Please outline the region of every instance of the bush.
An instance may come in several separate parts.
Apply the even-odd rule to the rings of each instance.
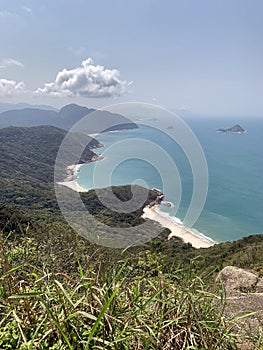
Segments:
[[[196,273],[192,264],[185,269],[180,269],[163,272],[162,256],[148,251],[141,252],[136,261],[127,258],[120,260],[111,268],[97,260],[89,265],[85,272],[79,264],[79,274],[73,278],[65,272],[49,272],[44,266],[40,268],[31,264],[36,253],[34,240],[26,239],[20,248],[8,253],[6,263],[1,263],[1,283],[2,287],[0,291],[1,302],[0,349],[152,349],[159,350],[180,349],[236,349],[235,337],[231,332],[232,323],[224,319],[225,294],[222,289],[212,293]],[[23,262],[19,266],[10,267],[18,260]],[[29,251],[32,256],[28,259]]]

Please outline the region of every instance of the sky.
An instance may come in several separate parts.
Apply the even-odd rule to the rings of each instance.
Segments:
[[[172,110],[187,111],[197,115],[210,115],[235,116],[242,115],[263,117],[263,0],[257,0],[95,0],[0,0],[0,102],[17,103],[45,104],[59,107],[71,102],[97,108],[120,102],[135,101],[157,104]]]

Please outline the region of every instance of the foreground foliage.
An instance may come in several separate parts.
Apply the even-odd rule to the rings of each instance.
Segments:
[[[22,244],[6,253],[1,244],[1,294],[0,349],[181,349],[236,349],[236,339],[233,333],[234,320],[226,321],[224,317],[225,297],[223,288],[214,289],[204,284],[202,280],[195,272],[193,263],[186,268],[179,268],[163,273],[162,256],[146,251],[133,258],[120,260],[111,266],[90,259],[84,269],[79,264],[78,273],[74,278],[63,272],[50,272],[46,266],[31,265],[37,252],[34,240],[26,239]]]

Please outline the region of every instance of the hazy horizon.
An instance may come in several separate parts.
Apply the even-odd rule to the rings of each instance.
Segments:
[[[103,106],[99,107],[92,106],[88,104],[82,103],[71,102],[63,104],[57,107],[55,105],[47,104],[33,104],[23,101],[18,101],[20,102],[12,103],[9,102],[3,103],[0,102],[0,113],[2,113],[11,110],[31,108],[42,109],[53,110],[58,111],[64,107],[68,105],[75,104],[81,107],[85,107],[91,109],[93,108],[98,109],[103,109],[108,107],[108,105]],[[254,115],[244,114],[238,115],[234,114],[222,115],[209,113],[205,114],[206,113],[200,114],[194,113],[191,111],[186,111],[174,108],[167,108],[170,112],[175,113],[178,117],[182,117],[183,119],[192,118],[214,118],[231,119],[236,118],[236,121],[247,119],[261,119],[263,115]],[[165,108],[165,107],[153,103],[151,104],[161,108]]]

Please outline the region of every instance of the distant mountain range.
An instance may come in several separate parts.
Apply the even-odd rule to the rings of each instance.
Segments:
[[[88,128],[85,132],[94,133],[98,132],[137,128],[136,124],[132,122],[122,115],[80,106],[76,104],[70,104],[63,107],[58,111],[50,107],[38,108],[34,107],[6,110],[0,114],[0,128],[11,126],[27,127],[45,125],[49,125],[54,126],[68,130],[77,122],[85,116],[90,114],[96,111],[96,117]],[[23,103],[15,106],[23,106]],[[4,104],[0,104],[0,110],[2,105]]]
[[[54,107],[46,105],[34,105],[26,103],[19,103],[15,104],[7,103],[0,103],[0,113],[10,110],[15,110],[28,108],[32,108],[48,110],[58,111],[58,109]]]

